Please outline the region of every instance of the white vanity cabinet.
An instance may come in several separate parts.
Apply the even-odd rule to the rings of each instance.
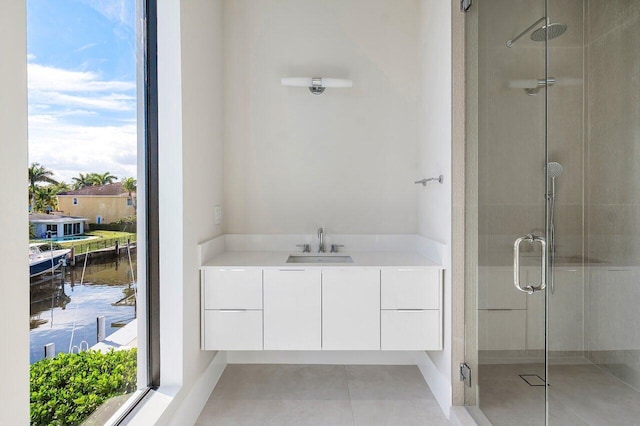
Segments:
[[[383,268],[381,272],[381,350],[442,350],[442,270],[434,268]]]
[[[380,269],[350,268],[334,269],[323,269],[322,274],[322,346],[324,350],[380,350]]]
[[[322,316],[321,307],[321,270],[315,269],[284,268],[275,270],[264,270],[263,286],[264,292],[264,350],[322,350],[321,333]]]
[[[202,348],[206,350],[263,350],[262,281],[262,268],[203,268],[201,272],[201,284],[202,316],[201,320],[202,336]]]
[[[201,345],[203,350],[440,350],[443,346],[442,315],[442,269],[438,267],[345,266],[301,267],[256,266],[228,267],[209,265],[201,268]]]

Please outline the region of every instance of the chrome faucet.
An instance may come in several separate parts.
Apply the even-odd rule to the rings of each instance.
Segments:
[[[319,253],[323,253],[325,252],[324,235],[324,230],[322,227],[318,229],[319,245],[318,251]]]

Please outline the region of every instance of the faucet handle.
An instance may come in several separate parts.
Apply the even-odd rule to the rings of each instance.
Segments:
[[[301,247],[303,249],[303,253],[309,253],[310,251],[310,245],[308,244],[299,244],[295,246],[297,247]]]
[[[334,244],[332,244],[331,247],[331,253],[338,253],[340,247],[344,247],[344,245]]]

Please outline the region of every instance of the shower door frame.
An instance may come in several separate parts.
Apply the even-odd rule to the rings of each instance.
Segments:
[[[464,123],[465,127],[464,168],[464,332],[464,362],[471,367],[473,374],[470,386],[464,385],[464,405],[471,415],[478,420],[484,417],[478,403],[479,391],[477,386],[478,368],[478,269],[479,193],[479,120],[478,116],[479,96],[479,27],[478,10],[483,2],[478,1],[464,15]],[[549,426],[549,397],[547,380],[549,376],[549,353],[548,340],[549,330],[548,291],[544,289],[544,372],[545,376],[544,409],[544,424]],[[544,118],[543,122],[544,164],[548,164],[548,125],[549,99],[546,90],[541,90],[540,95],[544,96]],[[549,200],[546,195],[549,190],[548,178],[542,173],[544,181],[544,195],[542,203],[544,203],[544,240],[549,242]],[[550,249],[543,251],[545,266],[543,280],[547,282],[551,272]],[[544,40],[544,78],[546,82],[549,77],[549,55],[548,40]],[[544,16],[549,17],[549,0],[540,0],[544,5]]]

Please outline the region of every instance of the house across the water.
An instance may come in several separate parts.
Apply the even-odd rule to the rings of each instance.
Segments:
[[[89,218],[89,223],[102,224],[115,222],[119,219],[136,215],[135,200],[135,193],[131,194],[122,188],[122,183],[118,183],[96,186],[89,186],[76,190],[64,192],[57,195],[58,199],[58,209],[68,216],[80,216]]]
[[[85,223],[89,220],[84,217],[67,216],[50,214],[29,214],[29,221],[34,227],[36,238],[45,238],[49,237],[48,232],[51,232],[51,237],[58,238],[80,235],[85,232]]]

